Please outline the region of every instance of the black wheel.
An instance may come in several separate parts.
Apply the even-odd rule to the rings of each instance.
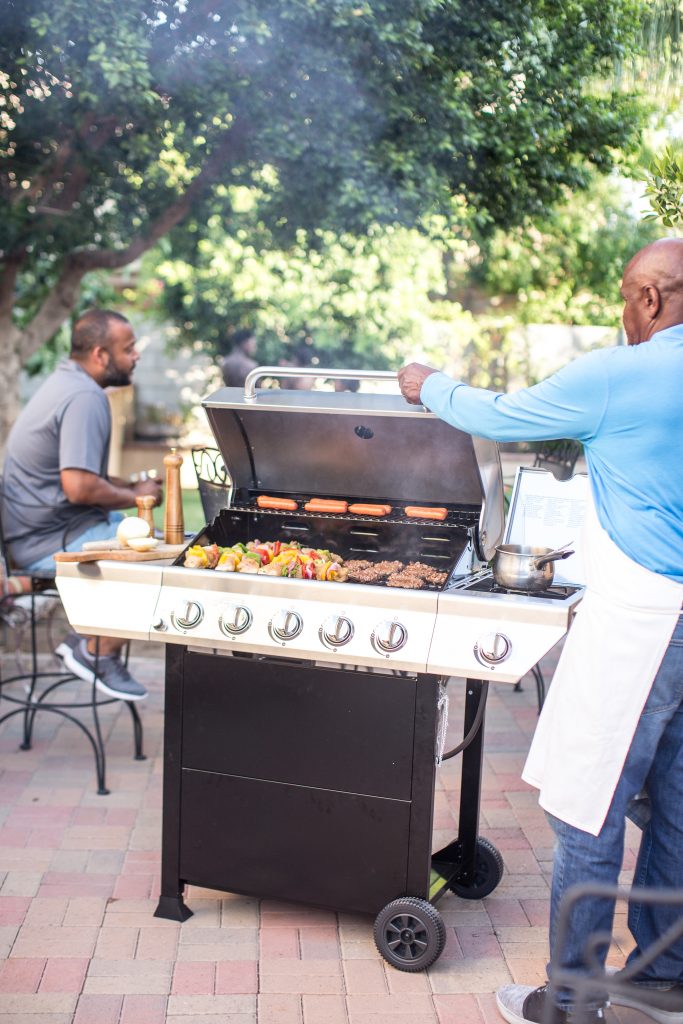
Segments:
[[[504,873],[504,864],[502,856],[498,850],[490,841],[483,837],[478,837],[475,873],[473,881],[468,884],[460,884],[456,878],[449,885],[450,891],[464,899],[479,900],[492,893],[498,885]]]
[[[446,940],[446,929],[441,915],[428,901],[414,897],[407,897],[391,901],[377,916],[374,927],[374,939],[380,954],[395,968],[408,972],[417,972],[425,969],[437,960],[444,948]]]

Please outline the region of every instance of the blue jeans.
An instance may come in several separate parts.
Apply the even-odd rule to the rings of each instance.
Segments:
[[[108,512],[106,519],[86,530],[66,545],[65,551],[80,551],[84,542],[88,541],[110,539],[116,536],[117,527],[124,517],[123,513],[119,511]],[[56,564],[52,555],[48,555],[22,568],[22,571],[31,572],[56,572]]]
[[[681,614],[638,723],[606,820],[597,837],[548,815],[556,837],[550,907],[550,939],[551,959],[560,954],[561,967],[587,974],[582,952],[587,937],[600,931],[611,935],[615,901],[584,899],[573,910],[565,949],[556,951],[559,904],[563,895],[572,884],[591,882],[617,884],[623,857],[626,813],[630,801],[645,788],[650,800],[651,816],[643,831],[633,886],[658,889],[683,888],[683,618]],[[637,945],[629,957],[629,963],[666,931],[680,916],[681,908],[631,904],[627,923]],[[662,954],[636,979],[653,987],[683,982],[683,939]],[[559,1002],[566,1006],[573,1001],[570,993],[560,993]],[[606,947],[601,951],[603,964],[607,953]]]

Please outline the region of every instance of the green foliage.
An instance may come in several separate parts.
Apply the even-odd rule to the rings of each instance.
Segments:
[[[561,323],[616,326],[620,323],[623,303],[619,291],[623,268],[636,251],[662,234],[661,227],[643,222],[632,209],[625,181],[594,176],[585,192],[567,196],[566,200],[537,221],[480,240],[478,248],[468,254],[467,263],[451,260],[450,287],[455,297],[462,297],[465,287],[477,286],[490,306],[488,313],[523,323]]]
[[[646,193],[654,212],[647,219],[654,220],[659,219],[665,226],[670,227],[683,223],[683,152],[677,152],[671,147],[666,147],[662,155],[651,162],[646,177]]]
[[[638,136],[639,114],[633,99],[615,90],[589,87],[633,47],[642,5],[636,0],[571,0],[561,5],[539,0],[317,0],[214,0],[212,4],[172,0],[6,0],[0,9],[0,192],[5,208],[0,239],[0,260],[21,259],[24,278],[13,317],[20,326],[31,321],[72,253],[124,253],[123,263],[164,234],[192,209],[198,239],[214,214],[231,229],[233,186],[259,186],[263,228],[275,250],[326,247],[329,232],[339,237],[360,236],[376,224],[415,227],[437,216],[450,225],[473,224],[480,230],[513,225],[543,213],[569,188],[583,188],[590,166],[607,171]],[[208,186],[182,199],[195,182]],[[140,246],[126,254],[133,238]]]
[[[231,201],[233,209],[232,230],[227,233],[218,215],[211,217],[200,237],[193,225],[172,235],[164,248],[167,255],[149,266],[151,291],[159,280],[164,283],[156,305],[160,313],[184,326],[179,342],[200,339],[216,356],[226,353],[232,331],[250,325],[258,337],[258,360],[265,364],[301,357],[324,366],[385,368],[398,365],[415,347],[428,348],[436,333],[446,331],[451,342],[473,331],[472,318],[455,303],[434,300],[445,288],[442,247],[423,234],[403,228],[376,229],[363,238],[318,231],[315,248],[306,245],[304,237],[286,250],[279,249],[260,218],[255,195],[235,188]]]

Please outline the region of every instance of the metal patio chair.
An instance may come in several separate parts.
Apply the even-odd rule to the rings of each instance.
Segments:
[[[89,684],[62,668],[46,671],[41,670],[38,651],[39,625],[45,625],[48,642],[53,647],[52,627],[55,613],[61,606],[54,573],[16,570],[10,562],[0,521],[0,570],[4,583],[20,576],[31,583],[28,593],[7,593],[0,597],[0,616],[9,630],[16,630],[17,671],[6,676],[0,665],[0,707],[4,699],[14,708],[0,715],[0,725],[18,714],[23,718],[21,750],[31,750],[36,715],[40,712],[49,712],[75,724],[89,741],[94,755],[98,795],[106,795],[106,761],[104,740],[99,719],[99,708],[117,702],[119,698],[99,697],[95,682]],[[135,760],[144,760],[142,723],[137,709],[133,703],[125,701],[132,716]],[[78,694],[66,699],[56,699],[60,687],[76,681],[90,691],[89,699],[78,699]],[[28,630],[28,666],[22,665],[19,649]],[[93,724],[90,729],[74,712],[85,709],[91,711]],[[129,655],[129,643],[125,653],[126,663]]]
[[[560,905],[555,959],[552,964],[549,992],[544,1015],[544,1024],[550,1024],[553,1016],[553,992],[565,988],[572,990],[577,1020],[581,1020],[582,1009],[593,999],[603,999],[606,992],[611,997],[637,998],[641,1005],[647,990],[633,983],[632,979],[683,936],[683,890],[658,890],[642,888],[622,889],[616,886],[597,883],[589,883],[573,886],[564,896]],[[561,957],[569,927],[570,915],[580,900],[610,899],[654,905],[668,905],[679,908],[679,912],[667,931],[640,953],[639,957],[618,973],[610,973],[603,968],[599,954],[600,948],[610,944],[610,935],[598,933],[587,935],[582,955],[587,969],[587,974],[577,977],[575,972],[567,971],[558,961]],[[663,1001],[659,1008],[672,1011],[672,1015],[680,1012],[677,998],[658,993],[658,999]],[[657,1011],[653,1007],[652,1018],[657,1019]],[[641,1012],[650,1015],[644,1006]],[[665,1006],[668,998],[671,1006]]]
[[[229,503],[232,491],[232,483],[219,448],[199,446],[192,449],[192,458],[198,484],[199,493],[205,520],[209,524]]]

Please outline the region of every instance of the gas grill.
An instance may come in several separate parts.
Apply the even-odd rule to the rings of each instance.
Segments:
[[[187,546],[297,540],[304,547],[329,549],[344,560],[419,562],[445,573],[445,583],[407,590],[382,583],[334,582],[184,567],[184,554],[173,564],[61,563],[57,583],[71,623],[78,631],[166,642],[166,718],[162,886],[157,915],[183,921],[190,913],[182,898],[185,883],[376,914],[375,938],[382,955],[399,970],[421,970],[440,956],[445,940],[444,923],[432,903],[446,890],[477,899],[494,890],[502,874],[501,856],[478,832],[485,696],[489,680],[515,684],[565,633],[581,593],[577,588],[555,588],[544,597],[494,592],[487,564],[504,529],[503,489],[497,445],[456,430],[397,395],[258,389],[262,377],[366,378],[396,382],[393,374],[319,370],[291,372],[265,367],[253,372],[242,389],[222,389],[203,402],[232,481],[231,501]],[[436,855],[431,852],[434,778],[445,723],[446,677],[467,679],[459,837]],[[392,510],[382,516],[305,512],[304,504],[315,498],[388,505]],[[408,517],[404,509],[415,505],[446,508],[444,521]],[[258,507],[262,495],[295,501],[292,511]]]

